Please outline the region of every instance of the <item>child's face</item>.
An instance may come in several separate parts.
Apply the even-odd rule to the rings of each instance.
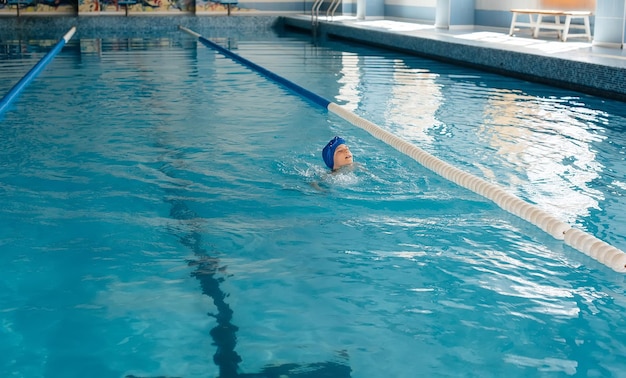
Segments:
[[[343,166],[353,164],[353,158],[348,146],[344,144],[340,144],[336,149],[334,155],[334,164],[333,169],[337,169]]]

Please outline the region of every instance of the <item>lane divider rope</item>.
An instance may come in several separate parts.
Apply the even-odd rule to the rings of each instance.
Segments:
[[[185,27],[179,26],[180,30],[198,38],[200,42],[241,64],[256,71],[301,96],[335,114],[354,125],[366,131],[376,138],[415,160],[426,168],[456,184],[490,200],[506,211],[538,227],[558,240],[563,240],[565,244],[593,258],[617,272],[626,273],[626,253],[615,247],[583,231],[574,228],[533,204],[528,203],[516,196],[507,192],[498,186],[457,168],[443,161],[420,148],[383,129],[379,126],[328,100],[232,52]]]
[[[19,95],[30,82],[47,66],[60,51],[63,47],[72,37],[76,31],[76,27],[74,26],[67,32],[43,58],[24,75],[0,101],[0,116],[7,110],[9,106]]]

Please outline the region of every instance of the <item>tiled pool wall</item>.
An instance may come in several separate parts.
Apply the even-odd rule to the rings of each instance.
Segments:
[[[137,37],[172,36],[182,33],[178,30],[179,25],[193,30],[208,37],[217,31],[221,31],[222,36],[224,29],[229,29],[229,34],[273,34],[273,29],[278,23],[278,15],[212,16],[178,15],[168,15],[148,16],[144,15],[116,16],[38,16],[0,17],[0,39],[17,38],[49,38],[58,39],[73,26],[78,27],[74,38]]]

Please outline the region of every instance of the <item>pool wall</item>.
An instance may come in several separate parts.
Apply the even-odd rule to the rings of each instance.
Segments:
[[[0,39],[9,39],[19,37],[56,39],[73,26],[77,27],[76,39],[82,38],[123,37],[135,37],[160,35],[165,36],[175,33],[180,34],[179,25],[189,28],[201,33],[208,33],[216,30],[231,29],[241,33],[256,33],[269,32],[277,25],[279,16],[273,15],[252,15],[227,17],[223,16],[207,16],[200,17],[192,15],[162,15],[158,17],[134,16],[82,17],[74,16],[43,16],[2,18],[0,24]]]

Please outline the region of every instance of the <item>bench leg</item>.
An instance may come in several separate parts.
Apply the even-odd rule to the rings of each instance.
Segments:
[[[561,39],[564,43],[567,39],[571,22],[571,17],[570,15],[566,15],[564,28],[563,31]]]
[[[516,24],[517,16],[518,14],[515,12],[513,12],[513,14],[510,28],[509,32],[509,36],[512,36],[514,33],[514,29]]]
[[[563,41],[567,36],[567,32],[569,29],[569,25],[571,20],[571,16],[566,16],[565,25],[565,26],[562,33],[560,29],[557,29],[557,38]],[[555,24],[560,27],[560,16],[555,16]]]
[[[588,16],[584,16],[584,22],[585,30],[588,41],[590,41],[592,40],[591,36],[590,27],[590,23],[589,18]]]
[[[588,41],[592,41],[591,34],[589,20],[588,16],[582,16],[581,18],[583,19],[584,25],[584,30],[585,30],[584,34],[576,34],[576,36],[586,37]],[[564,42],[566,41],[568,36],[571,23],[571,20],[572,16],[566,16],[565,26],[563,35],[562,40]]]
[[[535,24],[535,26],[532,31],[532,34],[533,38],[537,38],[540,30],[540,26],[542,21],[542,15],[540,14],[537,15],[537,20]],[[532,20],[532,16],[531,19]],[[530,22],[532,23],[532,21]]]
[[[511,24],[509,31],[509,36],[513,36],[516,27],[518,22],[517,19],[520,15],[519,13],[513,12],[513,14]],[[537,24],[532,14],[527,14],[529,19],[529,21],[526,25],[524,22],[523,26],[531,25],[529,27],[532,35],[534,36],[534,32]]]
[[[531,35],[535,36],[538,25],[538,22],[540,22],[540,17],[539,17],[536,19],[534,19],[532,14],[529,14],[529,22],[531,25],[530,30],[531,28]]]

